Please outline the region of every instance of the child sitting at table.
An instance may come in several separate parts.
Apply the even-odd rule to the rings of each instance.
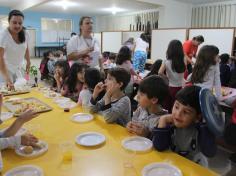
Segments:
[[[81,91],[82,91],[84,83],[84,77],[85,71],[88,66],[84,64],[80,63],[74,63],[70,69],[68,78],[65,80],[65,84],[63,86],[61,90],[61,95],[72,99],[73,101],[77,102]]]
[[[159,151],[163,151],[169,149],[189,159],[194,160],[197,155],[202,154],[201,153],[207,157],[213,157],[216,153],[217,148],[215,141],[215,137],[209,130],[206,124],[202,122],[202,117],[199,99],[199,95],[201,88],[197,86],[189,86],[182,89],[177,93],[175,102],[172,110],[172,114],[162,116],[159,121],[158,125],[153,131],[153,144],[155,148]],[[198,162],[203,162],[199,160]]]
[[[109,123],[115,123],[119,124],[123,126],[126,126],[127,122],[130,121],[131,111],[131,106],[129,97],[125,95],[123,91],[128,84],[130,80],[130,73],[125,70],[126,69],[120,68],[113,68],[109,70],[108,69],[107,79],[106,77],[105,84],[101,82],[96,85],[91,99],[90,102],[92,106],[91,112],[99,112],[103,115],[106,122]],[[106,93],[103,98],[99,101],[97,101],[97,99],[100,93],[106,89]]]
[[[31,110],[28,110],[17,118],[10,127],[5,130],[0,132],[0,150],[2,150],[6,148],[17,148],[21,146],[19,145],[35,146],[38,141],[38,139],[34,136],[30,134],[16,135],[15,135],[17,132],[23,125],[25,123],[36,117],[38,115]],[[1,93],[0,96],[0,115],[1,113],[1,109],[3,101],[3,97]],[[2,121],[1,122],[2,124]]]
[[[128,123],[126,127],[129,132],[137,135],[142,136],[148,137],[153,129],[158,123],[158,121],[161,115],[163,115],[167,113],[167,111],[163,110],[161,104],[168,94],[168,86],[164,81],[163,79],[156,75],[153,75],[146,78],[140,83],[137,97],[139,105],[138,109],[135,111],[131,121]]]
[[[99,70],[95,68],[89,68],[85,70],[84,79],[84,83],[85,85],[82,91],[80,92],[78,101],[78,105],[87,106],[89,106],[90,103],[89,103],[93,93],[93,91],[95,87],[98,83],[102,81],[102,77]],[[104,94],[103,92],[102,97],[98,96],[99,101],[103,96]]]

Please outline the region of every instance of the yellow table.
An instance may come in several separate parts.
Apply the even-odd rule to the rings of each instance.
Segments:
[[[124,174],[128,170],[124,169],[123,163],[129,161],[129,157],[132,156],[134,168],[133,175],[141,175],[143,167],[153,162],[161,162],[165,161],[175,165],[181,169],[184,176],[212,176],[217,174],[190,161],[174,153],[168,151],[166,152],[158,152],[154,150],[144,154],[129,155],[121,146],[121,140],[131,135],[123,127],[113,124],[106,124],[101,117],[96,117],[96,119],[90,122],[82,124],[71,122],[70,117],[75,113],[82,111],[79,107],[73,109],[69,112],[65,112],[54,103],[52,99],[46,98],[41,93],[34,89],[31,93],[18,96],[16,97],[36,97],[54,108],[51,112],[43,113],[38,117],[27,123],[30,124],[40,124],[40,128],[42,132],[40,139],[46,141],[49,146],[49,150],[43,155],[33,159],[29,159],[17,156],[13,150],[9,149],[2,151],[3,161],[4,164],[3,173],[15,167],[22,165],[31,164],[39,166],[44,170],[45,176],[124,176]],[[98,147],[88,148],[79,146],[75,144],[75,138],[78,134],[89,131],[94,131],[102,133],[106,136],[106,143]],[[73,157],[72,161],[66,163],[62,162],[62,153],[58,145],[64,141],[69,141],[73,142]],[[14,119],[8,120],[1,125],[1,129],[10,125]]]

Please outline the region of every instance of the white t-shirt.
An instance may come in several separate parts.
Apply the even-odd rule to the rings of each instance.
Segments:
[[[169,86],[174,87],[182,87],[184,83],[184,73],[178,73],[174,71],[173,70],[171,66],[171,60],[165,60],[164,63],[166,67],[166,72],[169,82]]]
[[[26,51],[29,41],[29,37],[27,32],[25,30],[25,36],[26,40],[24,43],[18,44],[15,42],[7,28],[0,33],[0,47],[3,48],[4,48],[4,60],[6,64],[7,70],[11,72],[11,74],[16,74],[16,75],[20,74],[17,72],[20,71],[22,69],[24,61]]]
[[[92,97],[92,92],[87,89],[83,89],[80,93],[78,100],[77,104],[78,103],[80,105],[85,106],[89,106],[90,104],[90,100]]]
[[[68,41],[67,46],[67,55],[68,55],[74,52],[79,52],[84,50],[88,48],[89,47],[94,47],[94,51],[90,53],[91,58],[92,56],[92,61],[90,65],[91,67],[95,67],[99,65],[99,61],[98,61],[101,56],[100,48],[99,43],[97,39],[93,38],[88,39],[81,36],[75,35],[77,36],[74,36]]]
[[[135,51],[140,51],[147,52],[147,48],[149,48],[149,44],[141,39],[142,38],[137,38],[136,43]]]

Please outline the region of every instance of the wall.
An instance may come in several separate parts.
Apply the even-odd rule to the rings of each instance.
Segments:
[[[69,14],[62,14],[50,13],[40,12],[24,11],[25,18],[24,22],[24,26],[27,28],[31,28],[36,29],[36,46],[42,46],[59,45],[56,43],[42,43],[41,40],[41,18],[56,18],[67,19],[71,19],[72,21],[72,29],[74,32],[78,32],[79,30],[79,21],[80,17],[79,15]],[[2,7],[0,7],[0,15],[8,15],[9,11],[10,13],[10,8]]]
[[[140,1],[149,3],[158,4],[162,6],[159,9],[159,27],[162,28],[186,28],[191,26],[191,18],[192,4],[178,2],[173,0],[138,0]]]

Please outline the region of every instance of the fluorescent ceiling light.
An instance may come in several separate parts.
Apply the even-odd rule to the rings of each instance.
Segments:
[[[78,6],[78,4],[77,3],[66,0],[62,0],[60,1],[55,1],[54,0],[53,5],[62,7],[64,10],[68,9],[70,7],[74,6]]]
[[[110,12],[115,15],[117,13],[126,11],[126,9],[120,8],[114,6],[109,8],[104,8],[101,10]]]

